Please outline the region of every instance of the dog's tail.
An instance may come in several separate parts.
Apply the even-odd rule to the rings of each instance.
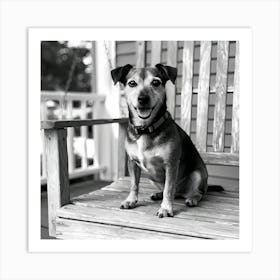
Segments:
[[[218,185],[208,185],[208,191],[212,192],[217,191],[215,192],[220,192],[225,190],[222,186]]]

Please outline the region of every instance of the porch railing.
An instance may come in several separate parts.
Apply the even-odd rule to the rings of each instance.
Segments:
[[[55,119],[59,120],[64,119],[88,119],[97,117],[97,113],[104,107],[105,95],[103,95],[88,93],[73,92],[65,94],[63,92],[41,91],[41,120],[48,120]],[[76,129],[72,127],[67,129],[68,162],[69,178],[75,178],[93,174],[98,174],[106,169],[105,166],[101,166],[99,163],[97,151],[98,147],[94,137],[95,131],[93,127],[89,127],[83,126],[82,128]],[[41,184],[46,184],[46,154],[44,148],[44,142],[43,131],[41,131]]]

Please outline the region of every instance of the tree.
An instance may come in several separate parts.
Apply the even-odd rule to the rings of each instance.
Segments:
[[[90,49],[84,46],[80,46],[70,47],[67,41],[41,41],[41,90],[64,91],[89,92],[91,91],[90,82],[91,77],[89,69],[89,63],[85,64],[86,58],[90,58]],[[71,79],[71,69],[74,71]],[[69,87],[67,90],[67,83]]]

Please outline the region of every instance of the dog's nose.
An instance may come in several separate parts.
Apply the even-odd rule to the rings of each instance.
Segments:
[[[149,96],[147,95],[140,95],[138,98],[138,103],[141,105],[146,105],[149,101]]]

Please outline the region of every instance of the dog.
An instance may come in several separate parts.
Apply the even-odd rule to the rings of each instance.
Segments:
[[[168,217],[173,217],[174,213],[172,204],[175,197],[184,197],[186,205],[190,207],[196,206],[206,193],[208,188],[208,174],[206,166],[199,153],[190,138],[175,122],[167,110],[165,86],[168,80],[175,84],[177,73],[177,69],[173,67],[160,64],[156,64],[155,67],[135,68],[129,64],[112,70],[111,75],[115,86],[118,82],[125,94],[128,107],[129,117],[129,121],[125,146],[128,157],[128,170],[131,177],[131,186],[129,195],[121,204],[120,208],[124,209],[128,209],[136,207],[138,199],[139,182],[141,171],[144,171],[147,177],[158,187],[160,191],[151,195],[151,200],[162,200],[160,208],[156,214],[159,218]],[[219,191],[224,189],[218,186],[213,186],[213,190]]]

